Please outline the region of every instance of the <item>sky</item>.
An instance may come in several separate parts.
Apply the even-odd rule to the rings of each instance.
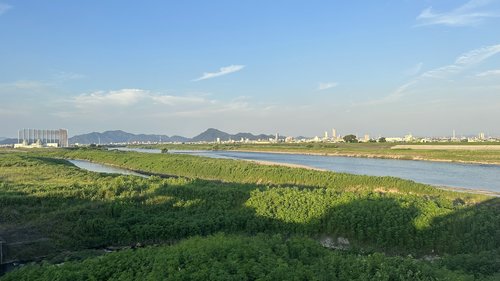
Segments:
[[[399,136],[411,133],[418,136],[447,136],[455,130],[457,135],[485,134],[500,137],[500,0],[464,0],[318,1],[314,0],[168,1],[132,1],[0,0],[0,137],[15,137],[19,128],[67,128],[70,135],[118,129],[133,133],[151,133],[191,137],[211,127],[231,133],[246,132],[302,136],[319,136],[335,127],[338,133],[378,136]]]

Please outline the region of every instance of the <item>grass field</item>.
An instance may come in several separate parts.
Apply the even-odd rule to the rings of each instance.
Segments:
[[[500,203],[498,199],[485,196],[444,191],[422,184],[390,177],[370,177],[285,167],[259,165],[243,161],[201,158],[189,155],[149,154],[91,149],[61,150],[0,151],[0,236],[6,241],[4,261],[43,259],[44,263],[27,266],[3,276],[1,280],[62,280],[109,279],[122,280],[171,278],[176,279],[218,280],[221,275],[233,280],[266,278],[276,280],[305,279],[331,279],[335,276],[341,280],[494,280],[499,277],[500,221]],[[180,176],[176,178],[148,178],[94,173],[78,169],[62,158],[84,159],[147,172]],[[146,248],[105,254],[103,248],[129,248],[136,245]],[[334,241],[330,246],[348,250],[332,250],[322,247],[318,242],[327,239]]]

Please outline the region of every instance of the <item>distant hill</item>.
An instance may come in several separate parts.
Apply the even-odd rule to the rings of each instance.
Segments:
[[[207,130],[196,136],[191,139],[192,142],[199,142],[201,141],[212,142],[220,138],[220,140],[229,140],[231,137],[231,135],[222,131],[212,128],[207,129]]]
[[[19,141],[18,140],[17,138],[2,138],[0,141],[0,145],[15,144]]]
[[[103,133],[95,132],[74,136],[68,139],[71,145],[76,143],[83,144],[93,144],[91,143],[99,144],[119,143],[142,142],[156,142],[160,141],[165,142],[211,142],[216,141],[218,137],[221,141],[234,140],[239,140],[242,138],[251,140],[266,139],[274,136],[264,134],[256,135],[249,133],[239,133],[234,135],[212,128],[211,128],[192,138],[189,138],[175,135],[170,137],[166,135],[144,134],[134,134],[125,132],[120,130],[109,131],[101,132]]]
[[[78,135],[74,136],[68,139],[71,145],[76,143],[83,144],[93,144],[91,143],[100,144],[119,143],[142,142],[155,142],[162,141],[166,142],[173,141],[184,141],[188,138],[178,137],[174,137],[175,140],[171,140],[171,138],[165,135],[143,134],[135,134],[129,133],[119,130],[112,131],[106,131],[102,133],[94,132],[86,134]]]
[[[234,140],[247,139],[252,140],[267,139],[274,136],[262,134],[258,135],[254,135],[250,133],[240,133],[232,135],[222,131],[213,128],[209,128],[204,132],[196,136],[191,139],[192,142],[201,142],[199,141],[211,142],[216,141],[218,137],[221,141]]]

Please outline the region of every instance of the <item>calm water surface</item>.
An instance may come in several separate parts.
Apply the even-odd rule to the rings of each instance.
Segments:
[[[267,161],[290,164],[296,164],[333,171],[355,174],[379,176],[390,176],[413,180],[417,182],[440,186],[458,187],[462,188],[487,190],[496,192],[500,192],[500,165],[484,165],[419,161],[384,159],[327,156],[313,155],[287,154],[250,152],[222,151],[169,150],[169,153],[186,154],[216,158],[255,160]],[[122,150],[155,153],[160,153],[160,150],[146,149],[119,148]]]
[[[141,177],[148,178],[148,176],[128,170],[115,167],[112,166],[95,163],[83,160],[67,160],[76,166],[82,169],[95,172],[104,173],[118,174],[129,175],[139,176]]]

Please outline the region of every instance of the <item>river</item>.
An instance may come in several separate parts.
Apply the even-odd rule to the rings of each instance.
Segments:
[[[113,166],[96,163],[84,160],[67,160],[79,168],[94,172],[105,173],[117,174],[128,175],[140,176],[141,177],[148,178],[149,176],[125,169],[114,167]]]
[[[332,171],[363,175],[382,176],[392,176],[432,185],[480,190],[485,190],[495,192],[500,192],[500,165],[488,165],[470,164],[404,160],[348,157],[294,154],[251,152],[228,151],[171,150],[169,150],[169,153],[194,155],[215,158],[237,159],[274,162],[278,163],[299,165]],[[160,153],[160,149],[150,149],[118,148],[121,150],[152,153]]]

